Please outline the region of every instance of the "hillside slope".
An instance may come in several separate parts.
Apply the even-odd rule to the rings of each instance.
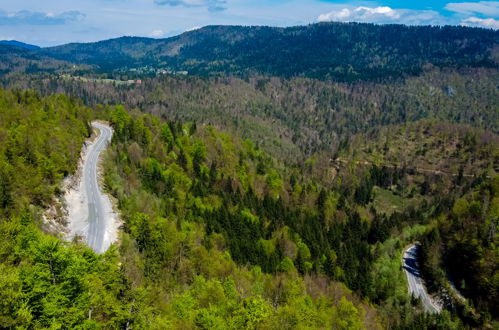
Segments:
[[[1,92],[0,97],[1,124],[0,143],[0,272],[7,275],[0,280],[0,326],[42,328],[53,326],[122,328],[126,326],[168,328],[350,328],[457,328],[461,321],[449,313],[427,316],[409,297],[400,264],[400,256],[405,245],[424,236],[436,218],[450,211],[455,201],[473,189],[492,181],[486,176],[460,178],[444,173],[416,173],[388,166],[400,156],[400,143],[411,142],[406,160],[418,160],[421,148],[427,148],[429,162],[442,146],[450,146],[445,168],[464,168],[463,173],[488,171],[492,177],[497,162],[498,138],[492,133],[483,133],[467,126],[443,125],[425,122],[383,130],[373,139],[358,137],[340,147],[340,155],[348,161],[346,166],[336,167],[318,156],[303,163],[286,163],[270,156],[250,140],[243,140],[207,125],[169,121],[118,106],[96,106],[93,111],[78,102],[59,95],[41,99],[35,92]],[[79,242],[64,242],[40,231],[42,210],[50,204],[63,176],[74,171],[81,143],[89,132],[88,123],[93,117],[107,120],[114,126],[115,134],[104,163],[105,186],[116,197],[124,224],[119,245],[99,257]],[[354,149],[379,161],[375,166],[356,163]],[[475,322],[486,323],[485,317]],[[385,149],[385,157],[377,157]]]
[[[85,44],[71,44],[41,49],[33,52],[40,55],[77,64],[93,65],[98,72],[112,72],[131,73],[130,69],[149,67],[164,70],[185,71],[197,75],[234,75],[243,76],[259,74],[287,77],[300,76],[344,81],[361,80],[376,80],[418,74],[426,63],[441,67],[497,67],[497,46],[499,42],[499,31],[453,26],[442,27],[364,24],[354,23],[320,23],[286,28],[227,26],[209,26],[166,39],[126,37]]]
[[[34,45],[25,43],[14,40],[0,40],[0,44],[16,46],[24,49],[33,50],[39,49],[41,47]]]
[[[56,328],[177,328],[272,328],[295,325],[310,328],[338,327],[344,324],[353,329],[376,327],[378,322],[375,310],[342,284],[320,275],[305,277],[298,273],[290,259],[279,273],[262,272],[261,266],[243,261],[245,254],[232,256],[222,234],[210,233],[199,220],[199,214],[188,214],[190,208],[206,206],[229,203],[223,196],[211,195],[213,204],[198,193],[211,191],[211,187],[205,187],[207,175],[211,175],[211,184],[219,186],[217,170],[210,170],[205,164],[206,150],[210,137],[194,137],[195,127],[176,123],[161,123],[153,117],[137,116],[132,118],[121,107],[95,112],[62,95],[42,99],[34,92],[8,92],[0,90],[0,245],[0,328],[24,327],[33,329]],[[77,240],[70,242],[61,241],[56,233],[44,234],[42,212],[60,192],[61,178],[75,170],[82,143],[90,131],[89,123],[94,115],[110,118],[116,129],[117,136],[106,163],[106,182],[110,190],[120,198],[119,208],[126,212],[126,228],[119,247],[113,246],[105,254],[97,255]],[[210,130],[217,142],[231,149],[213,153],[220,167],[235,171],[235,158],[241,146],[234,144],[229,136]],[[241,210],[242,226],[258,227],[244,221],[254,219],[249,210]],[[247,142],[246,150],[261,161],[269,161]],[[280,176],[273,170],[273,179],[262,185],[274,184],[273,191],[279,189]],[[160,202],[156,194],[161,191],[165,203],[176,202],[177,206]],[[127,159],[115,160],[116,151]],[[164,161],[168,161],[168,169],[163,171]],[[162,152],[171,148],[168,154]]]
[[[200,124],[213,124],[243,138],[250,138],[269,152],[280,158],[296,159],[324,150],[334,152],[341,140],[353,134],[365,132],[373,128],[431,118],[451,122],[468,124],[499,133],[499,90],[496,86],[499,76],[496,69],[480,69],[456,71],[428,68],[420,76],[407,79],[403,82],[381,83],[337,83],[305,78],[290,79],[257,77],[248,79],[233,78],[167,77],[143,79],[141,84],[127,84],[111,80],[48,75],[13,75],[3,80],[4,86],[10,88],[32,88],[47,96],[56,91],[80,98],[89,106],[100,104],[120,104],[171,120],[195,121]]]

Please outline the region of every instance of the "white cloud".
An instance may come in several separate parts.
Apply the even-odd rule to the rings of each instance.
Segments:
[[[150,34],[151,36],[155,38],[159,38],[164,36],[164,31],[159,29],[157,30],[153,30]]]
[[[202,27],[198,26],[194,26],[194,27],[189,28],[184,31],[188,32],[200,29]]]
[[[16,12],[7,13],[1,10],[0,11],[0,25],[59,25],[77,21],[80,21],[85,18],[85,14],[79,11],[75,11],[75,10],[63,12],[59,14],[38,12],[34,12],[27,10],[23,10]]]
[[[475,17],[470,17],[462,20],[460,25],[487,28],[498,30],[499,28],[499,20],[496,20],[492,18],[483,19]]]
[[[441,25],[445,23],[446,19],[436,11],[426,10],[393,9],[387,6],[371,7],[359,6],[361,7],[345,7],[343,8],[337,7],[337,9],[327,13],[319,15],[317,19],[320,22],[332,21],[349,22],[360,22],[383,23],[396,23],[414,25],[428,24],[429,25]]]
[[[320,15],[318,18],[318,21],[351,21],[349,20],[361,21],[374,20],[372,19],[398,18],[400,15],[394,10],[389,7],[377,7],[373,8],[367,7],[359,7],[352,9],[344,8],[338,11],[332,11],[328,13]]]
[[[499,2],[495,1],[481,1],[479,2],[474,2],[452,3],[448,3],[445,7],[445,9],[458,13],[469,15],[480,14],[493,17],[499,17]]]

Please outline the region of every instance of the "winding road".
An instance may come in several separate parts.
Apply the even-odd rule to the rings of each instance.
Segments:
[[[431,297],[428,294],[422,280],[419,267],[418,261],[417,261],[419,252],[421,247],[420,244],[413,244],[404,252],[403,261],[403,268],[406,274],[408,282],[409,287],[409,291],[415,298],[420,298],[423,304],[425,311],[431,313],[438,313],[441,311],[441,307],[433,301]]]
[[[98,180],[98,160],[101,153],[106,147],[111,140],[112,135],[112,131],[110,127],[101,123],[93,122],[92,126],[100,130],[100,134],[97,139],[88,150],[88,155],[84,165],[83,185],[87,198],[88,206],[87,233],[86,237],[87,243],[96,253],[103,253],[109,246],[107,236],[108,228],[112,219],[112,209],[108,197],[101,192]]]

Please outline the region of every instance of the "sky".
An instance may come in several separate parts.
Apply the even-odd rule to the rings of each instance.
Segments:
[[[394,23],[413,25],[464,25],[499,30],[499,1],[477,1],[457,2],[437,0],[387,0],[383,1],[319,0],[126,0],[0,0],[0,40],[16,40],[42,46],[50,46],[72,42],[90,42],[124,36],[143,36],[157,38],[165,38],[208,25],[253,25],[290,26],[329,21],[352,22],[367,22],[383,24]]]

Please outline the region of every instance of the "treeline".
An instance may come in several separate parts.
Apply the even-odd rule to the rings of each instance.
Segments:
[[[33,53],[33,49],[29,49],[13,44],[0,43],[0,75],[2,76],[14,73],[34,74],[41,73],[76,72],[73,64],[37,54]]]
[[[489,45],[497,44],[499,40],[499,33],[495,31],[446,26],[442,27],[364,24],[360,23],[321,23],[287,28],[214,26],[194,31],[187,36],[192,42],[181,48],[177,56],[160,58],[178,70],[186,70],[193,74],[202,75],[218,74],[235,75],[262,74],[283,77],[294,77],[299,76],[320,79],[330,79],[338,81],[379,80],[419,74],[426,63],[442,67],[497,67],[497,63],[490,59]]]

